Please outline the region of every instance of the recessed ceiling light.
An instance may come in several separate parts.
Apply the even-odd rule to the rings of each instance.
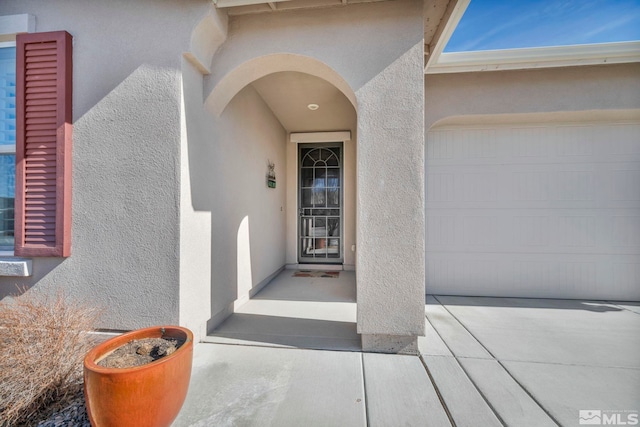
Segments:
[[[318,109],[319,107],[319,105],[314,103],[310,103],[312,104],[308,104],[307,107],[310,110],[314,111]]]

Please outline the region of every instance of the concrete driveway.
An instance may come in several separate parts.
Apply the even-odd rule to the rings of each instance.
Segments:
[[[640,304],[597,301],[429,296],[425,306],[426,336],[420,339],[420,356],[410,356],[304,349],[291,346],[266,346],[201,343],[196,347],[192,380],[187,400],[174,426],[518,426],[579,426],[581,414],[585,424],[637,425],[640,402]]]
[[[612,411],[604,414],[608,417],[620,415],[622,422],[640,409],[640,312],[638,304],[621,304],[594,301],[428,296],[426,308],[428,333],[422,348],[423,357],[457,425],[473,425],[480,413],[487,421],[476,425],[488,425],[492,412],[503,424],[512,426],[579,425],[579,410]],[[467,402],[474,402],[478,409],[469,412]]]

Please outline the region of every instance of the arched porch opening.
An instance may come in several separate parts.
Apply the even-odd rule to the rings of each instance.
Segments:
[[[206,203],[219,214],[212,213],[211,267],[212,283],[212,316],[207,328],[210,340],[231,339],[278,344],[293,338],[292,345],[311,346],[310,336],[325,348],[339,338],[349,349],[359,348],[360,342],[356,330],[355,270],[356,202],[356,152],[357,122],[354,93],[337,73],[318,60],[300,55],[278,54],[253,59],[231,71],[215,85],[205,102],[213,133],[207,155],[213,158],[206,173],[208,185],[198,184],[200,191],[210,195]],[[325,162],[325,169],[302,167],[301,153],[332,152],[337,156],[336,164]],[[300,269],[337,272],[327,277],[315,274],[311,278],[297,273]],[[313,199],[302,217],[303,202]],[[305,343],[294,344],[299,336],[307,337]],[[269,165],[273,166],[275,181],[269,175]],[[214,189],[215,183],[226,183]],[[326,161],[320,153],[319,162]]]
[[[241,301],[244,287],[237,287],[237,241],[239,224],[243,223],[243,236],[249,235],[252,272],[250,290],[255,291],[263,274],[256,271],[257,231],[275,232],[268,219],[262,226],[256,222],[283,212],[285,232],[272,239],[264,238],[261,250],[280,257],[281,265],[298,263],[298,215],[295,189],[299,181],[291,171],[298,159],[290,134],[334,131],[351,131],[351,141],[343,142],[344,154],[351,148],[354,168],[345,167],[345,183],[352,172],[354,190],[350,198],[345,188],[345,203],[352,203],[358,217],[353,219],[353,244],[341,241],[345,259],[351,255],[358,269],[357,332],[361,334],[363,348],[374,351],[416,353],[417,336],[424,333],[424,95],[422,2],[384,2],[346,9],[308,10],[281,14],[234,16],[220,22],[212,15],[204,26],[218,22],[219,31],[201,38],[205,45],[193,42],[192,56],[184,56],[200,74],[192,88],[200,126],[198,153],[189,153],[189,158],[204,165],[191,184],[200,187],[195,193],[208,194],[209,188],[218,184],[217,194],[221,197],[194,201],[194,207],[211,212],[211,287],[211,326],[233,311],[234,301]],[[349,129],[308,126],[297,132],[277,118],[276,107],[258,92],[263,78],[268,90],[279,76],[290,83],[298,80],[292,74],[319,79],[349,102],[354,125]],[[276,133],[285,133],[281,139],[285,154],[276,161],[277,186],[269,194],[275,194],[285,186],[284,201],[273,212],[267,198],[261,213],[250,213],[246,222],[242,206],[257,207],[256,199],[237,189],[235,178],[265,185],[266,165],[264,144],[252,144]],[[277,132],[263,132],[253,124],[267,117],[281,129]],[[241,147],[250,155],[240,162],[232,159]],[[277,91],[277,99],[287,99],[290,89]],[[335,242],[334,235],[325,236],[325,244]],[[324,249],[320,240],[313,249]],[[349,237],[348,220],[343,226]],[[329,111],[321,105],[317,112]],[[256,114],[257,109],[270,112]],[[221,137],[232,142],[221,143]]]

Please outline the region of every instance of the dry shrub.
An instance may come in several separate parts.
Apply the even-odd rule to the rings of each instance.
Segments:
[[[98,316],[98,310],[67,297],[61,292],[54,295],[30,292],[19,297],[0,301],[0,427],[32,422],[43,409],[50,405],[67,401],[78,394],[82,386],[82,361],[86,352],[94,345],[89,332],[93,330]]]

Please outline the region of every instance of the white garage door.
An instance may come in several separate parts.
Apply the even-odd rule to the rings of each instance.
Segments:
[[[434,128],[427,135],[426,191],[427,251],[427,293],[435,294],[640,300],[640,123],[594,123],[586,124],[459,126]]]

